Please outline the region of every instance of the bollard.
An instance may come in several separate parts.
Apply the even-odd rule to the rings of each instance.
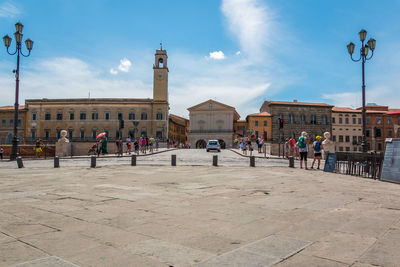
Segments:
[[[219,156],[215,155],[213,157],[213,166],[218,166],[218,157]]]
[[[294,158],[295,157],[291,156],[289,158],[289,167],[294,168]]]
[[[255,167],[255,156],[250,156],[250,167]]]
[[[175,155],[171,155],[171,166],[176,166],[176,155],[174,154]]]
[[[91,168],[95,168],[96,166],[96,156],[91,156]]]
[[[17,158],[17,162],[18,168],[23,168],[23,166],[24,168],[22,159],[19,155]]]
[[[54,158],[54,168],[59,168],[60,167],[59,164],[59,158],[60,157],[56,156]]]
[[[132,155],[131,160],[131,166],[136,166],[136,155]]]

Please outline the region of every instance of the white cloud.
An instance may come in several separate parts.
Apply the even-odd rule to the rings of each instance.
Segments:
[[[238,51],[234,54],[236,55],[240,55],[241,53],[241,51]]]
[[[118,67],[119,70],[123,72],[129,72],[129,70],[132,64],[130,63],[132,62],[125,58],[124,58],[120,60],[120,65]]]
[[[21,13],[19,9],[11,2],[9,1],[7,1],[0,4],[0,17],[2,17],[13,18],[17,16]]]
[[[110,73],[114,75],[118,74],[118,70],[117,72],[114,68],[111,68],[110,71]]]
[[[215,52],[211,52],[210,51],[209,56],[211,59],[220,60],[225,59],[225,56],[223,52],[221,51],[213,51]]]
[[[239,41],[242,50],[254,60],[263,55],[265,50],[263,48],[271,38],[268,38],[271,31],[271,26],[273,22],[272,13],[260,0],[223,0],[222,3],[221,10],[226,18],[229,29]]]

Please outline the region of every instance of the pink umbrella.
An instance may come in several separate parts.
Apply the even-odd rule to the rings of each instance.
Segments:
[[[106,134],[107,133],[103,132],[99,134],[98,134],[96,138],[98,139],[106,135]]]

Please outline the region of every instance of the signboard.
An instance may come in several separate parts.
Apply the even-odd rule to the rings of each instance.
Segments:
[[[396,140],[388,139],[386,141],[386,149],[384,157],[383,167],[382,169],[381,180],[383,180],[393,182],[400,183],[400,140]]]
[[[327,159],[326,159],[324,167],[324,172],[333,172],[335,171],[335,167],[337,159],[337,158],[335,153],[328,153]]]

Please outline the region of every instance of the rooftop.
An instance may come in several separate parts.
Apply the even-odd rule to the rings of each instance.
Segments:
[[[331,105],[324,103],[317,103],[303,102],[299,102],[296,100],[292,101],[294,102],[282,101],[265,101],[264,104],[275,105],[290,105],[307,106],[318,106],[329,107],[333,107],[333,105]]]
[[[272,116],[270,113],[266,112],[262,112],[258,113],[250,114],[246,117],[253,116],[264,117],[262,116],[268,117]]]
[[[332,108],[332,111],[335,112],[339,112],[354,113],[361,113],[361,110],[349,108],[347,107],[336,107],[336,106]]]
[[[173,122],[182,126],[186,126],[186,123],[188,120],[184,118],[173,114],[169,114],[169,119],[173,121]]]
[[[1,105],[0,110],[5,111],[14,111],[14,106],[2,106]],[[25,109],[25,106],[24,105],[20,105],[19,108],[19,110],[21,110]]]
[[[35,103],[85,103],[83,104],[90,103],[144,103],[157,102],[150,98],[75,98],[53,99],[43,98],[41,99],[29,99],[25,100],[26,104]]]

